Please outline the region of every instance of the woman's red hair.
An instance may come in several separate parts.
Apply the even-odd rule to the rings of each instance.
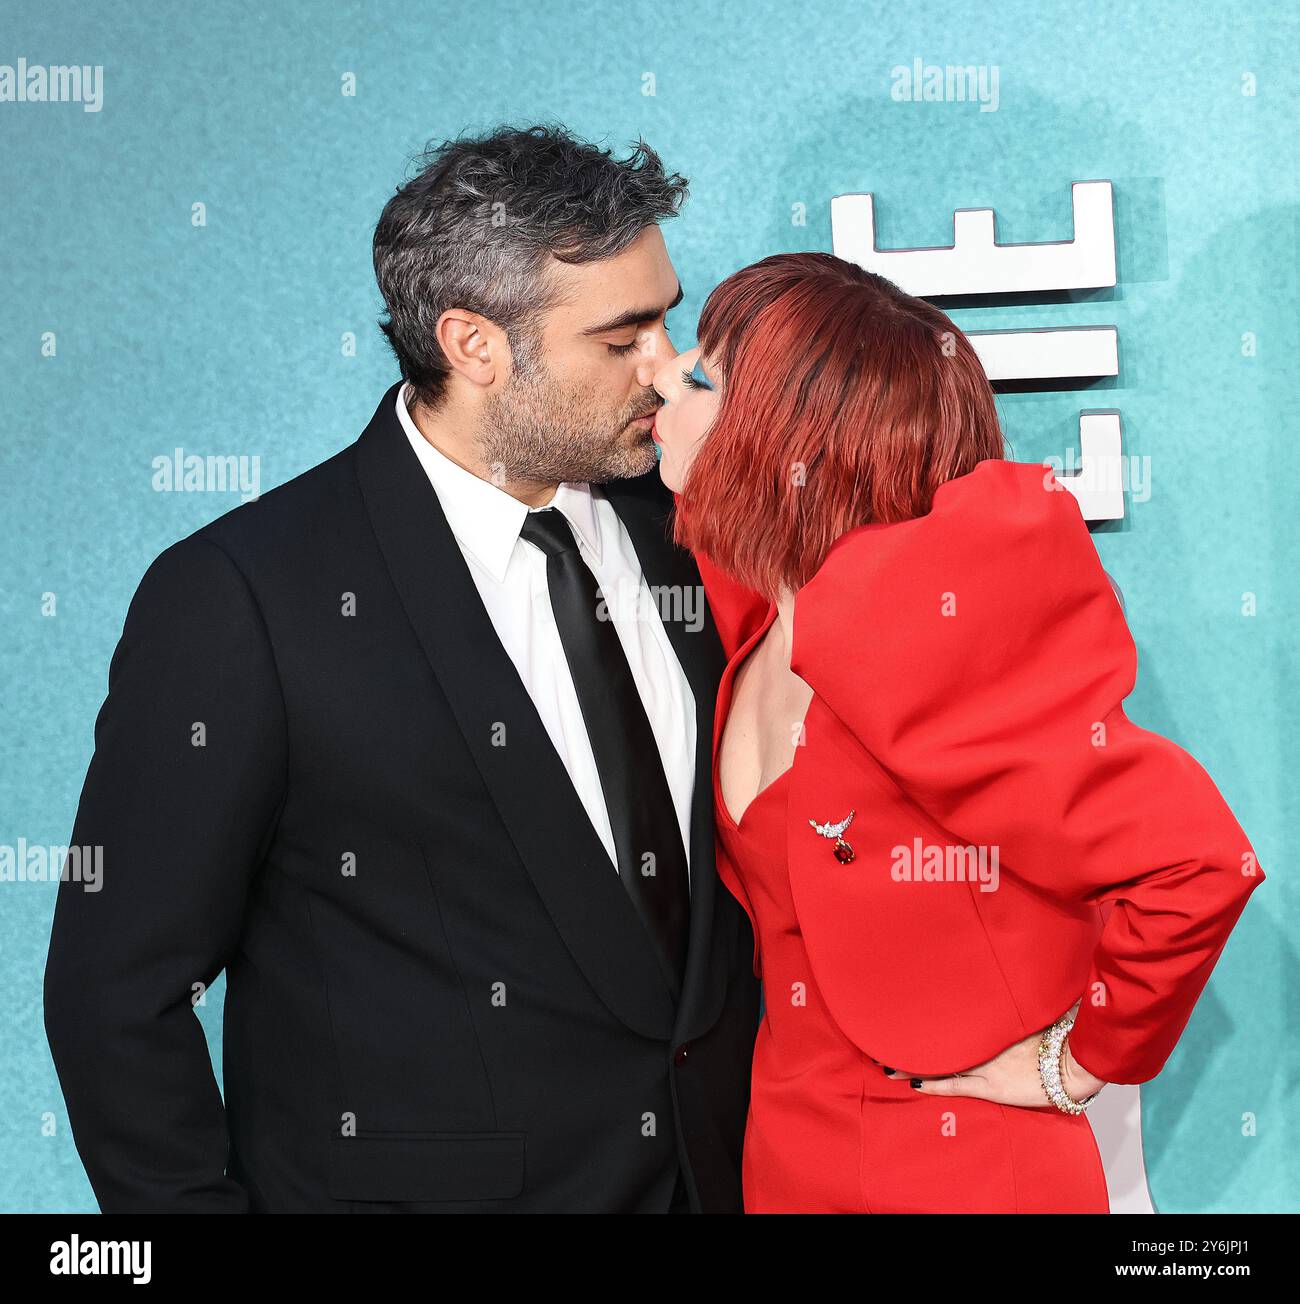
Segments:
[[[715,420],[695,455],[679,497],[673,532],[678,543],[704,554],[740,583],[774,601],[782,585],[796,591],[815,574],[834,542],[850,529],[872,522],[893,523],[928,513],[936,487],[990,458],[1004,458],[1005,447],[991,387],[970,342],[943,312],[879,276],[824,252],[777,254],[739,270],[712,290],[701,315],[697,337],[705,355],[722,372],[722,398]]]

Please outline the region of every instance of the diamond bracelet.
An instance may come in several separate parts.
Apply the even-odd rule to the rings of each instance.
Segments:
[[[1063,1086],[1060,1071],[1060,1061],[1065,1039],[1074,1024],[1074,1019],[1070,1014],[1059,1019],[1042,1033],[1038,1053],[1039,1074],[1046,1097],[1058,1110],[1071,1115],[1082,1114],[1099,1093],[1095,1093],[1081,1101],[1076,1101],[1068,1095]]]

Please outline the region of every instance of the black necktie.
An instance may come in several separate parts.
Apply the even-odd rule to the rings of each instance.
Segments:
[[[544,552],[552,608],[593,751],[612,828],[620,877],[652,938],[671,990],[679,998],[684,975],[689,925],[689,890],[687,865],[679,824],[656,740],[616,630],[594,574],[582,559],[571,526],[557,508],[529,512],[520,536]]]

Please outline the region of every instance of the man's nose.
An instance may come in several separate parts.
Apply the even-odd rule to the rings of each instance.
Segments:
[[[662,394],[656,381],[660,373],[679,355],[666,330],[661,327],[653,334],[648,342],[649,346],[643,354],[641,366],[638,373],[638,381],[645,386],[653,386]]]

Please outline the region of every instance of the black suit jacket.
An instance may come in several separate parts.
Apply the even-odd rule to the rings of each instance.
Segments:
[[[61,882],[45,979],[45,1022],[79,1152],[103,1211],[665,1211],[680,1161],[697,1212],[740,1212],[739,1165],[759,1004],[748,919],[716,879],[710,762],[715,692],[724,657],[713,623],[665,618],[668,636],[694,691],[698,747],[691,827],[691,931],[685,992],[675,1004],[644,929],[488,616],[437,499],[396,418],[394,385],[358,441],[327,461],[166,549],[149,568],[134,596],[115,655],[71,842],[103,848],[103,889]],[[664,530],[671,497],[654,474],[605,486],[652,585],[699,586],[698,571]],[[225,969],[223,1104],[192,1001]]]

